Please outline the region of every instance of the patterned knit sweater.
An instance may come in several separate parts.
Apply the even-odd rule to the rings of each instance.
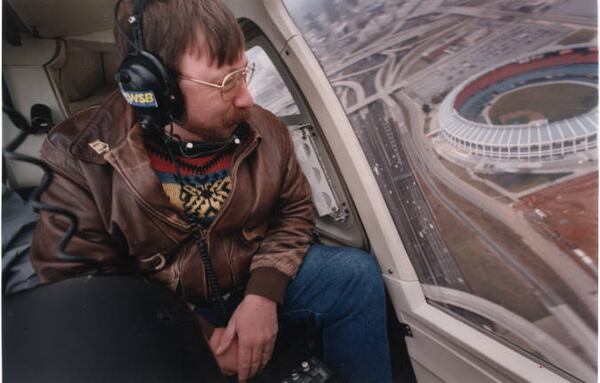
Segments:
[[[146,147],[151,161],[151,165],[158,177],[166,194],[173,205],[183,210],[187,208],[198,217],[202,226],[206,228],[212,223],[227,199],[231,190],[231,178],[230,173],[232,154],[232,149],[224,152],[206,155],[195,158],[189,158],[175,154],[175,159],[179,168],[179,171],[184,183],[184,192],[188,193],[190,197],[185,207],[180,197],[181,187],[176,175],[176,167],[168,153],[165,149],[151,142],[147,142]]]

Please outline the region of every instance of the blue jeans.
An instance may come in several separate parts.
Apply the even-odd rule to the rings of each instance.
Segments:
[[[286,291],[284,304],[280,311],[281,325],[310,323],[323,332],[324,362],[335,371],[337,377],[344,382],[372,382],[383,383],[392,381],[387,329],[384,285],[378,265],[373,257],[359,249],[326,246],[314,244],[310,248],[295,279],[290,282]]]

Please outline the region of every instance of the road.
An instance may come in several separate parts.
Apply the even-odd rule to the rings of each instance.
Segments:
[[[505,18],[512,18],[519,19],[522,21],[527,20],[536,22],[565,24],[574,26],[579,28],[583,26],[592,27],[596,28],[597,24],[596,19],[592,17],[575,16],[571,15],[539,14],[522,12],[508,11],[503,11],[496,9],[484,7],[474,8],[476,7],[440,7],[436,10],[440,12],[480,17],[500,19]]]
[[[420,276],[431,283],[467,291],[469,288],[459,268],[451,254],[438,228],[432,211],[417,183],[409,161],[400,142],[399,132],[394,123],[393,117],[387,115],[384,103],[372,104],[364,120],[359,114],[353,116],[354,122],[364,126],[370,127],[368,132],[362,132],[362,140],[366,142],[370,149],[367,154],[371,163],[376,163],[379,170],[378,183],[385,194],[397,226],[411,260],[418,270],[424,271]],[[398,196],[401,198],[390,198],[390,196]]]

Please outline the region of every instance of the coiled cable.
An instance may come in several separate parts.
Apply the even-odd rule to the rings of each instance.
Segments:
[[[74,255],[66,252],[66,247],[68,243],[75,234],[78,226],[78,220],[76,215],[68,209],[43,203],[40,200],[42,194],[49,186],[52,181],[53,175],[53,171],[47,163],[31,156],[14,152],[24,141],[29,134],[35,133],[35,131],[21,114],[14,109],[12,102],[5,83],[3,81],[3,96],[4,100],[3,109],[11,121],[20,131],[19,135],[3,148],[3,156],[5,160],[9,159],[31,164],[40,167],[44,174],[40,183],[29,196],[29,200],[33,209],[37,213],[44,211],[54,213],[63,216],[68,219],[69,225],[64,236],[57,246],[56,253],[59,258],[66,261],[83,263],[93,267],[92,273],[100,273],[102,265],[100,261],[92,258]],[[9,275],[12,268],[18,261],[18,257],[14,257],[7,265],[4,265],[2,272],[2,293],[5,293]]]
[[[211,259],[208,250],[205,235],[205,231],[198,216],[192,210],[190,202],[190,193],[185,191],[186,183],[181,175],[180,170],[179,162],[173,152],[170,140],[174,139],[172,134],[168,136],[161,130],[158,136],[162,141],[162,146],[166,149],[169,156],[174,165],[176,178],[180,186],[180,193],[179,197],[183,204],[184,213],[191,228],[193,238],[197,247],[205,269],[205,275],[209,290],[208,295],[211,302],[215,304],[219,327],[225,327],[231,315],[231,313],[227,306]],[[223,158],[227,152],[228,147],[224,147],[222,152],[217,154],[214,159],[215,161],[210,161],[202,167],[204,169],[198,169],[200,173],[208,169]],[[147,131],[153,128],[146,128]]]

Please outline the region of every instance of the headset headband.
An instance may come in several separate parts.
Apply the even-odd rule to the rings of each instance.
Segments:
[[[133,8],[133,14],[128,20],[131,25],[131,36],[134,43],[135,44],[133,48],[142,51],[144,50],[143,27],[143,11],[145,6],[146,0],[135,0]]]

